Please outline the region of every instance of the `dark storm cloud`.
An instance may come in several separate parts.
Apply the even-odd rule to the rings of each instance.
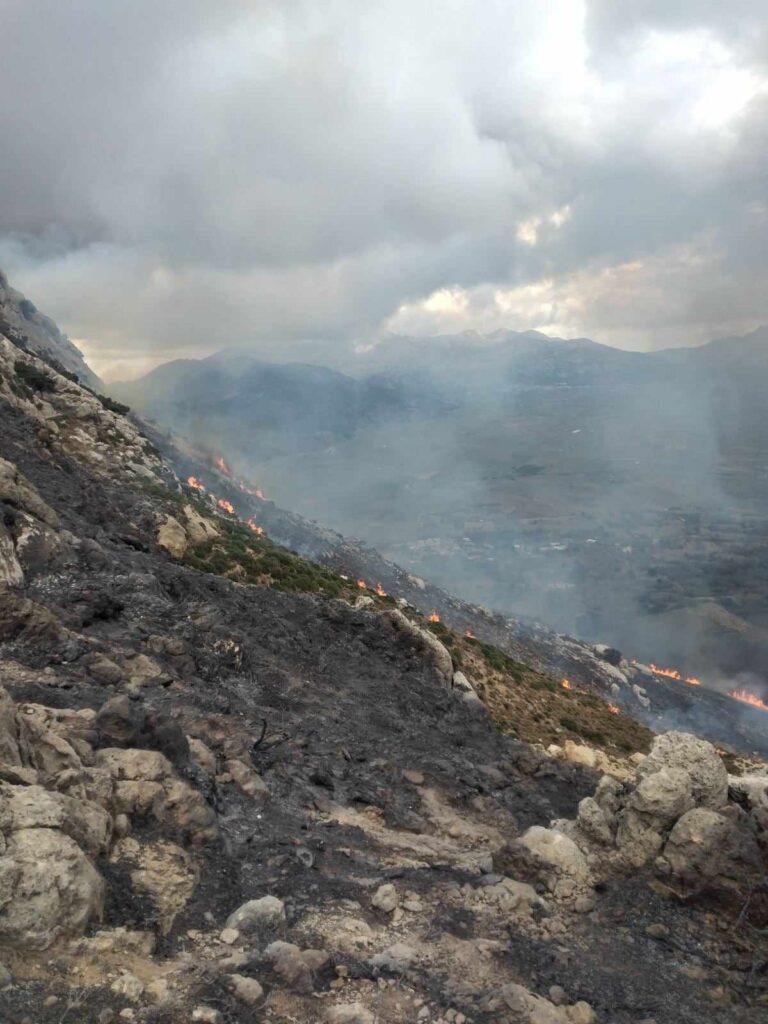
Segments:
[[[436,15],[433,5],[401,2],[225,2],[5,0],[0,9],[3,43],[0,98],[0,264],[71,332],[102,368],[245,343],[284,357],[298,338],[369,339],[384,327],[548,326],[645,345],[692,340],[768,317],[757,288],[765,268],[766,170],[764,27],[758,3],[631,3],[554,0],[551,5],[449,0]],[[727,279],[727,308],[702,311],[677,293],[711,295],[706,283]],[[437,317],[428,296],[444,288],[458,289],[467,323],[445,306]],[[604,274],[628,262],[642,267],[612,301]]]

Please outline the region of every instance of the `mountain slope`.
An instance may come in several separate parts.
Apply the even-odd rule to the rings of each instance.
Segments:
[[[544,621],[559,629],[619,646],[640,659],[680,665],[724,688],[755,682],[768,671],[768,603],[761,581],[768,565],[767,479],[763,457],[768,435],[763,397],[768,381],[764,332],[695,349],[648,354],[618,351],[584,339],[565,341],[528,332],[481,339],[393,340],[361,358],[355,379],[309,367],[265,366],[231,352],[224,358],[226,382],[221,384],[217,359],[163,369],[117,392],[160,424],[224,455],[242,474],[255,479],[283,505],[367,542],[392,560],[474,602]],[[294,393],[283,378],[303,381]],[[197,381],[190,401],[190,374]]]
[[[71,373],[76,374],[80,381],[92,388],[100,387],[100,381],[87,365],[81,353],[58,328],[50,318],[39,312],[32,302],[10,286],[4,274],[0,270],[0,331],[46,361],[55,363]]]
[[[413,609],[359,590],[356,584],[272,544],[218,504],[240,496],[276,527],[324,547],[329,560],[349,553],[386,569],[386,563],[245,492],[227,475],[208,479],[231,489],[212,500],[176,476],[196,455],[175,449],[176,470],[134,422],[32,355],[0,337],[0,685],[0,962],[0,1010],[11,1021],[114,1020],[368,1024],[427,1022],[604,1024],[654,1018],[661,1024],[717,1019],[757,1024],[765,994],[764,822],[756,789],[728,777],[713,747],[675,734],[656,742],[644,770],[621,764],[622,781],[597,774],[502,734],[453,672],[455,659],[489,697],[505,684],[583,708],[599,709],[489,647],[427,626]],[[483,615],[445,597],[452,614]],[[614,655],[604,651],[604,679],[611,679]],[[438,597],[426,584],[409,581],[412,591]],[[572,753],[597,764],[596,752],[579,747]],[[600,660],[584,648],[585,666]]]

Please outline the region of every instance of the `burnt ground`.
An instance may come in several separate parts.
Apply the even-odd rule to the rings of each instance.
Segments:
[[[511,1020],[486,995],[511,979],[544,996],[553,984],[594,1007],[601,1024],[748,1022],[763,1020],[767,968],[738,917],[738,908],[678,902],[659,894],[650,875],[620,880],[598,893],[593,907],[577,914],[548,905],[532,923],[511,913],[488,922],[476,903],[498,866],[484,856],[491,833],[508,842],[528,826],[574,815],[580,799],[594,790],[595,773],[551,759],[497,731],[483,707],[473,709],[441,685],[421,649],[372,610],[355,610],[343,601],[244,585],[175,564],[153,542],[158,498],[147,490],[126,488],[44,447],[24,415],[0,405],[0,456],[17,464],[70,531],[59,550],[30,571],[24,589],[0,596],[0,680],[15,699],[64,708],[99,708],[123,686],[96,682],[87,667],[95,652],[121,663],[136,654],[151,654],[164,672],[133,695],[149,714],[175,722],[215,750],[240,749],[269,790],[262,799],[195,772],[181,754],[175,765],[201,788],[217,815],[219,837],[192,851],[201,875],[196,890],[167,933],[161,935],[150,902],[133,888],[129,873],[101,863],[108,885],[105,925],[132,925],[158,932],[157,963],[187,955],[196,1002],[219,1009],[223,1022],[317,1020],[263,963],[241,967],[261,980],[269,1000],[251,1010],[236,1002],[203,947],[242,902],[270,894],[286,902],[285,936],[307,947],[335,949],[334,963],[347,967],[346,990],[375,1007],[377,1022],[415,1021],[419,1005],[429,1007],[428,1022],[455,1008],[476,1024]],[[0,995],[4,1024],[95,1021],[103,1010],[125,1006],[106,988],[88,982],[72,987],[71,959],[43,954],[39,969],[18,964],[9,951],[19,981]],[[403,941],[427,951],[424,963],[407,972],[372,968],[368,950],[336,950],[333,939],[341,907],[391,942]],[[398,925],[370,904],[373,891],[389,879],[418,898],[419,908]],[[189,1019],[188,1010],[141,1007],[133,1019],[172,1023]],[[330,967],[316,974],[315,991],[335,999]],[[663,924],[669,935],[659,941],[646,935],[647,924]],[[144,822],[133,834],[152,841],[156,826]],[[173,761],[176,752],[155,739]]]

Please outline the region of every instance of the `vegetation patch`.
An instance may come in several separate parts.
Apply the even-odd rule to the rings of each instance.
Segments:
[[[14,368],[17,379],[30,391],[35,391],[45,393],[55,391],[55,379],[48,373],[38,368],[34,364],[19,360],[14,361]]]
[[[106,395],[100,394],[96,394],[96,397],[104,408],[119,415],[127,415],[130,411],[130,407]]]
[[[217,525],[221,531],[220,536],[189,548],[181,561],[191,568],[227,577],[239,582],[269,586],[292,592],[315,593],[330,598],[352,598],[358,589],[329,570],[279,546],[264,536],[257,536],[241,523],[219,519]]]
[[[454,661],[469,677],[496,724],[504,732],[528,743],[563,745],[567,739],[588,744],[614,756],[648,751],[654,734],[621,710],[595,695],[577,688],[566,689],[559,682],[516,661],[498,648],[477,639],[457,635],[443,626],[444,634],[450,634]],[[439,624],[429,624],[437,634]]]

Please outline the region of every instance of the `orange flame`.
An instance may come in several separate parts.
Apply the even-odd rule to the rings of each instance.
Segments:
[[[662,668],[657,666],[652,662],[648,664],[651,671],[657,674],[696,686],[702,685],[701,680],[696,677],[684,677],[678,670],[666,668]]]
[[[467,628],[464,633],[465,637],[471,639],[475,639],[475,635],[473,631],[471,629]]]
[[[358,580],[357,581],[357,586],[361,589],[366,590],[364,589],[368,589],[367,583],[364,579],[360,579]]]
[[[224,499],[217,499],[217,503],[218,507],[227,512],[234,515],[235,514],[235,510],[232,504],[228,501]]]
[[[215,464],[217,468],[227,475],[231,475],[231,472],[223,456],[220,455],[215,458]]]
[[[246,524],[252,532],[261,537],[264,533],[264,530],[261,526],[257,525],[252,517]]]
[[[764,711],[768,711],[768,704],[758,697],[747,690],[737,690],[730,691],[729,696],[737,700],[745,703]]]
[[[187,484],[192,488],[199,491],[204,493],[206,489],[202,482],[194,476],[189,476],[187,479]]]
[[[379,597],[386,597],[387,593],[380,582],[376,583],[375,591]]]
[[[610,702],[607,706],[608,710],[611,714],[618,715],[620,712],[620,708],[616,705]]]
[[[259,499],[260,500],[266,500],[263,492],[258,488],[251,488],[240,480],[236,480],[237,485],[241,491]]]
[[[434,610],[428,617],[428,621],[431,622],[436,623],[441,621],[440,615]]]
[[[561,682],[562,687],[567,690],[572,690],[573,688],[572,684],[567,678],[563,678]]]

